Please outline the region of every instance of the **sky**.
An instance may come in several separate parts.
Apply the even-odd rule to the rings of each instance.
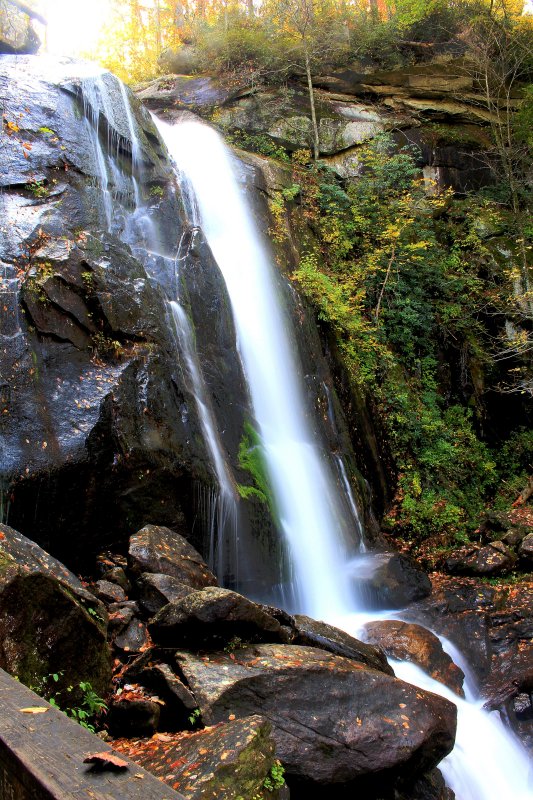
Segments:
[[[48,21],[47,42],[47,50],[51,53],[65,55],[78,55],[81,51],[90,52],[95,45],[109,10],[109,0],[40,0],[37,4],[38,9]]]

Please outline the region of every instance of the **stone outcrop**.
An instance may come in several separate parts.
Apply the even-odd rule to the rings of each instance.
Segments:
[[[0,524],[0,666],[30,686],[40,686],[52,673],[60,676],[57,685],[58,692],[70,685],[77,695],[80,681],[90,682],[99,695],[107,694],[111,676],[110,656],[106,642],[107,616],[103,606],[66,567],[24,536],[7,526]]]
[[[260,712],[271,722],[278,755],[290,775],[315,784],[350,784],[363,775],[390,775],[399,770],[404,776],[433,767],[453,746],[455,731],[455,707],[446,700],[422,691],[357,662],[316,649],[300,646],[264,644],[235,650],[230,656],[220,653],[204,658],[185,652],[177,652],[177,662],[198,702],[204,721],[211,724]]]
[[[265,719],[256,715],[210,727],[198,732],[173,736],[161,735],[144,742],[117,740],[113,743],[114,748],[127,755],[149,771],[159,775],[164,782],[176,789],[188,800],[202,800],[215,797],[221,800],[235,800],[239,797],[278,800],[288,797],[286,789],[281,792],[270,781],[271,790],[265,787],[265,783],[270,777],[270,771],[275,762],[275,745],[271,735],[271,727]]]
[[[109,541],[123,540],[150,519],[188,536],[198,510],[192,488],[194,481],[199,495],[212,489],[214,478],[186,371],[177,357],[177,344],[166,302],[176,278],[166,255],[174,258],[184,230],[183,215],[173,187],[173,176],[149,115],[130,97],[137,140],[134,146],[124,93],[115,77],[67,59],[4,56],[0,68],[0,91],[5,119],[2,139],[0,267],[4,312],[0,361],[0,422],[1,430],[0,477],[12,524],[76,569],[83,569]],[[196,344],[205,361],[208,387],[220,397],[237,394],[244,383],[235,350],[233,325],[222,278],[205,244],[199,237],[182,265],[182,284],[187,297],[203,298],[193,315],[198,328]],[[237,401],[216,404],[228,451],[236,462],[245,408]],[[142,252],[132,226],[139,215],[157,217],[159,258]],[[132,152],[138,146],[141,207],[133,215]],[[89,120],[97,114],[103,141],[98,145]],[[117,159],[104,184],[100,160]],[[97,110],[104,94],[107,112]],[[71,545],[73,536],[79,541],[75,552]],[[196,531],[202,540],[201,519]]]
[[[461,57],[448,57],[439,60],[407,66],[401,69],[364,71],[356,65],[313,78],[322,159],[343,178],[355,177],[362,170],[358,152],[361,146],[383,131],[392,131],[399,144],[411,144],[420,147],[420,163],[428,180],[436,180],[440,186],[451,185],[460,191],[478,188],[491,179],[482,152],[491,146],[485,129],[492,119],[475,85],[471,66]],[[302,79],[296,75],[285,89],[251,88],[244,83],[236,86],[219,78],[184,75],[166,75],[138,88],[138,95],[148,106],[173,116],[187,110],[206,118],[234,138],[237,144],[254,149],[254,137],[261,137],[290,151],[310,147],[312,136],[308,95]]]
[[[438,637],[420,625],[411,624],[395,620],[384,620],[365,624],[365,637],[369,643],[376,645],[383,649],[387,656],[402,661],[411,661],[419,666],[433,678],[447,686],[460,696],[464,697],[463,686],[464,675],[460,669],[444,651]]]

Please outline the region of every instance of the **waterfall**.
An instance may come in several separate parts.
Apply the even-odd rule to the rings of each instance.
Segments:
[[[273,502],[292,562],[294,578],[292,603],[295,610],[320,618],[331,618],[340,615],[351,603],[349,576],[344,568],[350,557],[349,538],[345,529],[346,510],[336,491],[328,454],[319,445],[309,420],[311,409],[307,407],[299,378],[301,368],[293,351],[293,336],[274,277],[274,272],[233,173],[230,155],[218,135],[209,127],[193,122],[185,122],[173,127],[158,121],[158,126],[181,175],[191,184],[196,198],[201,226],[226,283],[235,319],[239,350],[248,384],[270,483]]]
[[[272,505],[288,548],[290,593],[280,593],[285,606],[333,623],[355,634],[362,621],[368,621],[351,582],[359,570],[374,567],[371,554],[364,552],[359,513],[341,456],[328,454],[314,431],[312,409],[306,404],[300,366],[293,347],[293,332],[284,311],[283,297],[275,274],[233,174],[231,158],[217,135],[204,125],[188,123],[173,127],[158,123],[161,133],[176,162],[186,196],[185,203],[193,228],[201,227],[225,279],[234,314],[240,353],[251,396],[254,414],[269,475]],[[210,562],[220,576],[226,572],[226,562],[238,560],[237,504],[232,474],[223,448],[195,345],[194,332],[179,296],[180,250],[173,258],[158,254],[157,227],[142,203],[139,175],[142,169],[142,152],[126,92],[120,88],[126,122],[132,144],[132,176],[125,175],[118,165],[118,139],[107,129],[107,151],[101,143],[100,117],[115,121],[107,92],[115,79],[98,74],[83,81],[84,106],[91,139],[106,229],[121,229],[118,216],[125,215],[121,233],[148,266],[155,257],[172,280],[168,298],[169,320],[176,334],[176,350],[196,407],[217,488],[202,492],[198,502],[209,518],[211,531]],[[398,676],[448,698],[458,706],[458,744],[441,765],[448,785],[454,789],[458,800],[524,800],[531,795],[528,756],[494,713],[486,713],[471,681],[466,687],[467,698],[464,702],[412,664],[394,664]],[[118,207],[117,198],[124,191],[135,199],[131,216]],[[456,662],[461,660],[456,652],[451,654]]]
[[[238,536],[238,503],[234,482],[220,438],[214,414],[211,407],[195,344],[194,332],[179,294],[181,262],[185,261],[191,248],[195,230],[186,231],[173,259],[161,253],[157,221],[144,203],[141,188],[144,175],[143,155],[139,128],[133,114],[127,89],[121,81],[107,71],[97,69],[94,73],[83,77],[81,88],[84,116],[93,150],[95,171],[100,191],[105,230],[116,232],[129,245],[155,280],[159,272],[171,278],[165,282],[169,323],[176,342],[176,354],[181,363],[185,381],[194,401],[206,448],[217,484],[216,491],[208,490],[209,499],[202,498],[198,503],[209,534],[209,565],[221,580],[229,573],[237,580],[239,559]],[[127,132],[131,149],[131,174],[126,174],[119,165],[119,152]],[[106,148],[101,143],[103,118],[107,127]],[[126,209],[119,201],[126,197],[133,210]],[[189,237],[185,249],[180,245]]]
[[[232,573],[238,573],[238,526],[237,501],[234,484],[219,437],[216,423],[208,401],[208,395],[200,369],[198,356],[195,349],[193,332],[187,314],[177,300],[171,300],[169,304],[176,331],[178,342],[185,361],[191,385],[190,389],[195,401],[205,442],[217,477],[219,491],[211,500],[207,517],[208,521],[210,545],[209,550],[209,564],[219,578],[227,574],[226,564],[231,564]]]
[[[355,634],[362,621],[371,618],[357,606],[349,579],[349,563],[357,560],[361,570],[370,556],[364,553],[364,542],[358,540],[359,515],[341,458],[336,465],[346,497],[343,502],[337,495],[330,460],[316,440],[299,378],[300,370],[292,342],[293,338],[269,259],[233,173],[231,158],[218,135],[207,126],[187,121],[173,127],[157,121],[160,132],[176,164],[179,177],[195,216],[195,223],[202,228],[225,279],[235,318],[239,347],[270,478],[272,496],[291,562],[294,585],[292,602],[298,610],[333,623]],[[441,764],[447,783],[461,800],[526,800],[531,794],[528,757],[519,742],[506,730],[496,714],[485,712],[472,687],[467,686],[467,700],[463,700],[415,666],[404,662],[393,665],[401,678],[450,699],[458,708],[458,731],[456,748]],[[353,522],[350,527],[355,545],[350,548],[343,523],[343,514]]]

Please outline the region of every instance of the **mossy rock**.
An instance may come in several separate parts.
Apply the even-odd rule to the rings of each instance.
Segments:
[[[28,539],[7,526],[0,525],[0,666],[29,686],[39,686],[47,676],[56,673],[62,676],[57,689],[80,685],[80,681],[89,682],[99,695],[107,694],[110,684],[110,655],[106,641],[106,615],[102,606],[63,565]]]

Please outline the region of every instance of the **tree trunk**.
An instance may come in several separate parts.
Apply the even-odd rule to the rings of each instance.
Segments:
[[[312,81],[311,69],[309,51],[306,43],[305,46],[305,65],[310,103],[313,141],[313,156],[314,160],[318,160],[320,149],[320,143],[316,113],[314,91]]]
[[[161,15],[160,0],[155,0],[155,21],[156,37],[156,41],[157,53],[160,54],[163,48],[162,41],[161,19]]]

